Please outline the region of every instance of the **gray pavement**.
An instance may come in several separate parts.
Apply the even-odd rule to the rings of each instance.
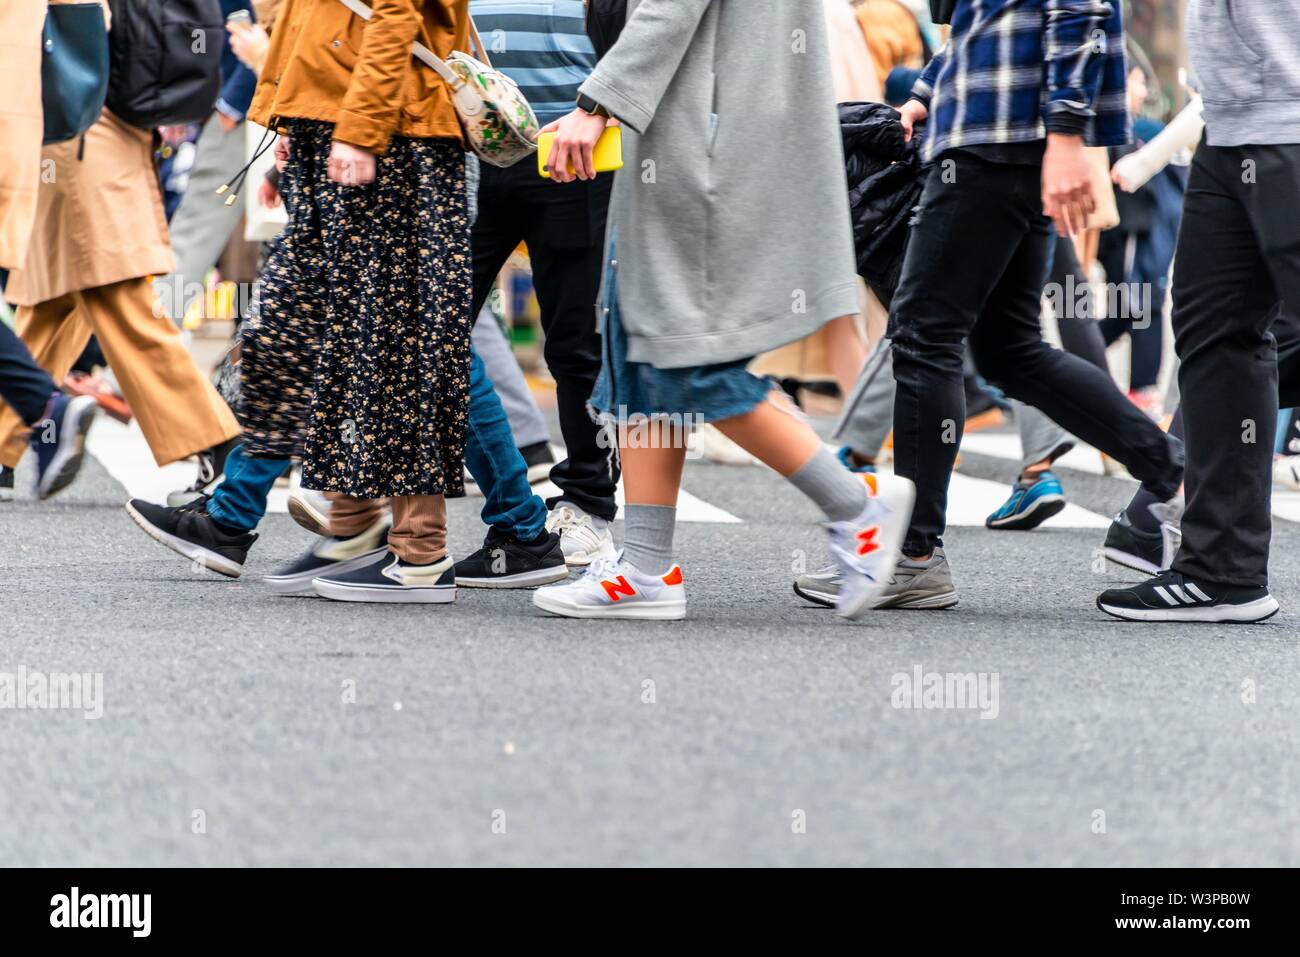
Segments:
[[[744,519],[744,525],[682,525],[678,537],[691,605],[686,623],[577,623],[541,617],[523,592],[465,592],[456,606],[429,608],[350,605],[271,596],[257,580],[310,540],[284,515],[268,518],[244,579],[233,582],[200,572],[144,536],[122,511],[123,490],[93,461],[76,487],[51,504],[0,504],[0,670],[102,672],[103,718],[87,721],[79,711],[0,710],[0,865],[1300,865],[1299,529],[1278,525],[1272,575],[1283,614],[1254,627],[1130,625],[1108,620],[1091,605],[1098,589],[1135,577],[1093,567],[1100,534],[1086,529],[1007,533],[957,528],[948,539],[963,601],[952,612],[881,612],[854,626],[800,602],[789,590],[793,566],[823,562],[815,510],[769,472],[691,463],[685,487]],[[996,718],[971,709],[901,710],[890,705],[895,677],[921,672],[998,674]],[[1075,502],[1108,513],[1126,500],[1130,483],[1066,473]],[[452,547],[461,555],[478,544],[477,504],[460,500],[451,507]],[[1008,464],[966,455],[967,473],[1006,478]]]

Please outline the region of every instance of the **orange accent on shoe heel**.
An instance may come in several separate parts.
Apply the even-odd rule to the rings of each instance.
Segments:
[[[674,566],[674,568],[666,575],[662,579],[666,585],[680,585],[683,581],[683,575],[680,566]]]
[[[878,483],[876,474],[872,473],[861,473],[863,480],[869,488],[871,493],[873,496],[878,494]]]

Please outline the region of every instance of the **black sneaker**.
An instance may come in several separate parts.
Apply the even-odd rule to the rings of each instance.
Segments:
[[[229,453],[241,442],[238,436],[202,452],[197,453],[198,469],[194,483],[187,488],[169,493],[167,497],[167,506],[174,507],[185,505],[211,494],[224,475],[224,466]]]
[[[531,486],[545,481],[549,478],[551,470],[555,463],[554,455],[548,442],[541,442],[520,448],[520,453],[527,465],[527,479]]]
[[[415,565],[403,563],[396,555],[386,553],[369,564],[346,573],[333,573],[317,577],[313,582],[314,591],[322,597],[341,601],[387,603],[450,603],[455,601],[457,592],[454,563],[450,555],[431,565]]]
[[[1164,544],[1161,532],[1147,532],[1134,527],[1125,511],[1121,511],[1115,517],[1108,529],[1103,549],[1106,558],[1122,566],[1151,575],[1158,575],[1162,569]]]
[[[229,534],[221,530],[207,512],[207,495],[180,507],[166,507],[135,499],[127,503],[126,509],[137,524],[154,539],[206,569],[231,578],[239,577],[249,550],[258,537],[254,532]]]
[[[1131,621],[1218,622],[1242,623],[1263,621],[1277,613],[1279,606],[1266,587],[1242,587],[1199,582],[1172,571],[1167,571],[1136,586],[1105,591],[1097,599],[1097,608],[1115,617]]]
[[[319,541],[300,558],[263,579],[272,591],[284,595],[314,595],[313,580],[321,575],[342,574],[373,563],[388,552],[388,533],[391,526],[391,516],[384,514],[368,528],[357,535],[347,539],[325,538]]]
[[[14,489],[15,473],[13,469],[5,466],[0,466],[0,502],[5,502],[12,501],[14,497]]]
[[[483,546],[473,554],[457,563],[455,567],[456,584],[467,587],[490,588],[522,588],[533,587],[564,580],[568,574],[559,534],[545,531],[534,543],[525,543],[504,534],[493,528],[489,532]]]

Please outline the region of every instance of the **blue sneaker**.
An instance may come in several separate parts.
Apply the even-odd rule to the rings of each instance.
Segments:
[[[874,474],[876,470],[875,464],[855,464],[851,457],[852,448],[846,445],[840,448],[837,452],[837,457],[844,467],[851,472],[862,474],[869,473]]]
[[[75,478],[80,468],[84,455],[86,435],[97,412],[98,405],[92,396],[71,397],[59,394],[52,402],[47,416],[32,427],[30,444],[37,457],[37,490],[39,498],[43,500],[66,488]]]
[[[1066,502],[1060,482],[1050,470],[1041,471],[1034,480],[1019,480],[1013,485],[1010,497],[1001,507],[986,519],[986,527],[992,529],[1015,530],[1030,530],[1065,508]]]

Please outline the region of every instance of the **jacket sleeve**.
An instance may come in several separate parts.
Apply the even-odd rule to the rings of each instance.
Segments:
[[[705,12],[714,0],[642,0],[628,19],[618,39],[599,62],[594,72],[581,86],[580,90],[638,133],[644,133],[652,121],[658,106],[675,75]]]
[[[257,77],[245,64],[239,63],[231,75],[225,79],[217,104],[217,108],[234,119],[243,120],[248,110],[257,84]]]
[[[1101,88],[1108,38],[1105,25],[1113,17],[1121,17],[1113,0],[1045,0],[1044,19],[1044,48],[1047,103],[1044,119],[1047,132],[1082,135],[1095,112],[1095,104]]]
[[[402,92],[408,73],[416,67],[411,52],[412,42],[417,39],[422,21],[422,11],[425,3],[442,3],[451,8],[456,0],[373,0],[373,17],[365,24],[361,51],[352,73],[348,90],[343,99],[334,133],[334,139],[383,154],[398,124]]]

